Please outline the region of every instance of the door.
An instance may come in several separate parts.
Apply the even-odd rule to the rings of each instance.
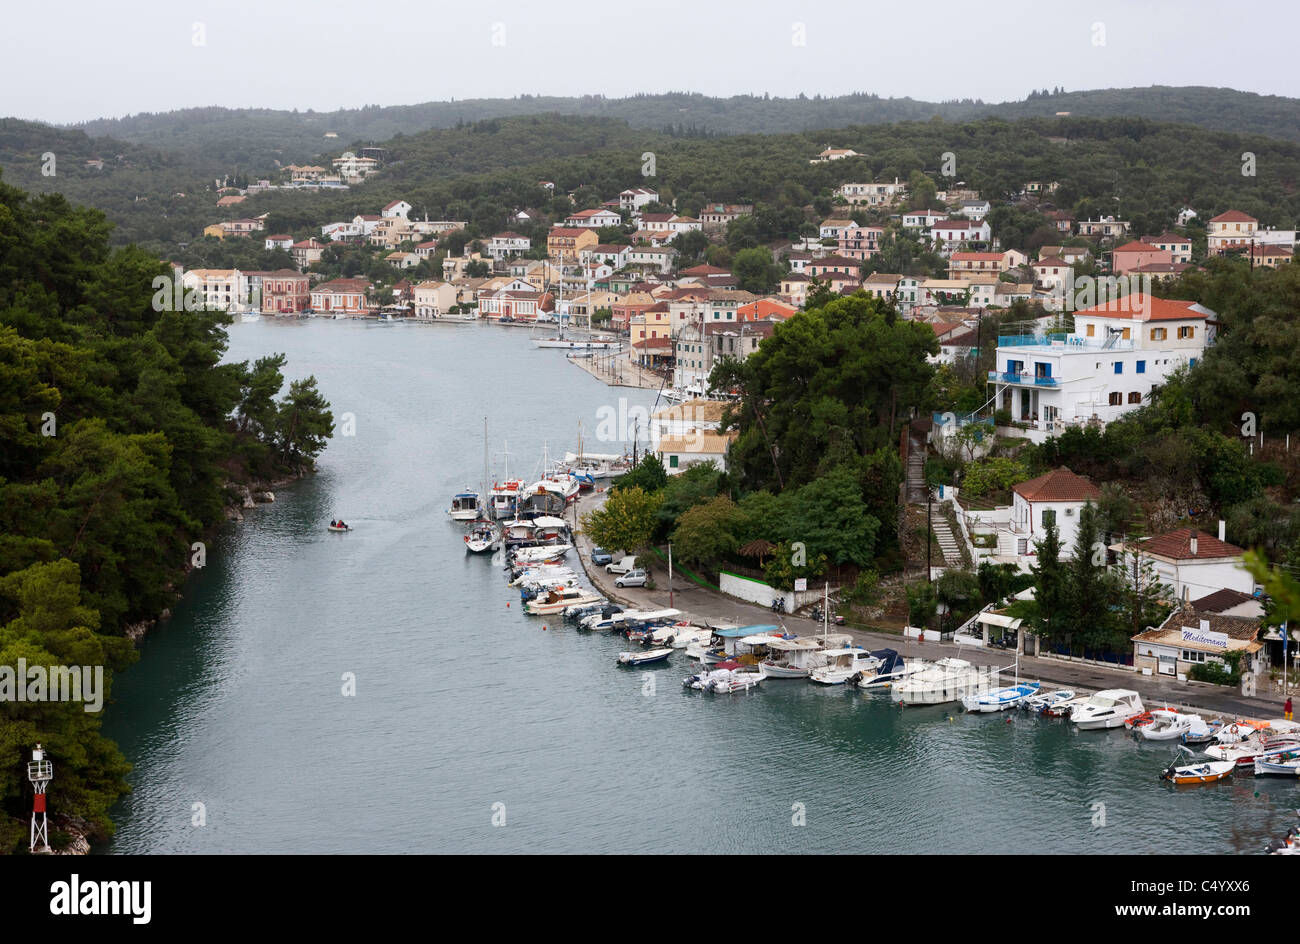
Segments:
[[[1162,675],[1176,675],[1176,656],[1172,655],[1160,654],[1158,664],[1158,672]]]

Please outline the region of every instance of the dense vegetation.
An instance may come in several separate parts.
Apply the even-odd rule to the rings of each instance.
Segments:
[[[320,223],[372,212],[392,199],[407,199],[420,217],[469,221],[468,239],[483,238],[510,227],[540,244],[549,223],[576,208],[591,208],[626,187],[650,184],[685,214],[713,201],[753,203],[755,214],[737,224],[727,247],[731,253],[807,233],[832,208],[832,189],[845,181],[898,178],[912,182],[917,203],[959,181],[1003,205],[1032,180],[1061,182],[1051,201],[1081,218],[1113,213],[1132,222],[1137,232],[1156,233],[1172,223],[1179,208],[1191,204],[1204,220],[1229,208],[1244,210],[1268,225],[1293,228],[1300,213],[1300,144],[1137,118],[1030,118],[1012,122],[994,118],[962,123],[934,121],[844,127],[834,133],[832,142],[864,156],[830,163],[808,163],[827,143],[826,131],[712,138],[690,137],[631,127],[620,120],[543,115],[497,119],[385,140],[391,162],[377,177],[346,192],[269,192],[232,208],[216,209],[215,177],[269,175],[275,167],[228,163],[214,170],[211,155],[187,158],[127,148],[122,160],[100,154],[96,140],[24,122],[0,122],[0,160],[9,176],[31,190],[60,192],[102,208],[119,226],[118,236],[169,257],[181,252],[177,244],[194,242],[200,265],[212,251],[197,241],[203,226],[227,217],[269,213],[266,231],[318,236]],[[998,236],[1019,247],[1046,222],[1039,214],[998,206]],[[59,178],[41,176],[41,154],[61,149]],[[1257,176],[1242,176],[1242,153],[1254,153]],[[955,178],[940,174],[944,153],[955,156]],[[84,158],[106,156],[102,172],[85,169]],[[654,177],[642,176],[646,151],[654,155]],[[556,183],[555,195],[537,186],[542,179]],[[144,173],[150,159],[162,162],[157,172]],[[514,218],[521,208],[531,213],[531,223]]]
[[[1061,110],[1088,117],[1133,116],[1198,125],[1211,130],[1225,130],[1300,140],[1295,99],[1206,87],[1152,87],[1065,92],[1034,91],[1023,101],[996,103],[968,100],[936,103],[866,94],[785,98],[762,96],[709,97],[697,94],[673,93],[612,99],[597,95],[570,98],[526,95],[511,99],[474,99],[388,107],[372,106],[328,112],[258,109],[198,108],[90,121],[77,126],[91,135],[115,137],[149,147],[193,151],[241,165],[300,162],[325,154],[341,143],[372,144],[400,135],[512,116],[546,114],[616,119],[634,127],[697,135],[769,134],[941,118],[952,122],[989,118],[1051,117]]]
[[[249,363],[222,363],[229,316],[221,312],[157,310],[154,278],[171,276],[169,268],[136,247],[111,249],[109,224],[99,211],[75,207],[60,196],[33,196],[0,182],[0,666],[14,667],[22,657],[29,666],[104,666],[106,681],[136,658],[126,629],[152,618],[171,605],[185,572],[205,559],[194,543],[222,521],[232,496],[228,483],[296,474],[311,467],[332,429],[332,417],[312,378],[293,382],[282,398],[284,356],[274,355]],[[26,839],[26,826],[15,819],[31,809],[24,764],[32,745],[42,741],[58,767],[59,813],[85,820],[97,836],[112,830],[105,811],[125,789],[127,765],[115,746],[100,734],[100,717],[76,702],[21,702],[0,698],[0,852]]]

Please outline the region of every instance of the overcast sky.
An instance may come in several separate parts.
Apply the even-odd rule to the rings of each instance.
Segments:
[[[1293,51],[1300,6],[1185,2],[960,3],[941,0],[881,3],[876,0],[616,0],[549,2],[542,0],[381,0],[374,2],[255,0],[120,0],[64,3],[5,0],[0,16],[0,114],[60,123],[204,105],[330,110],[367,104],[406,104],[454,98],[598,94],[614,97],[643,92],[688,91],[710,94],[831,95],[857,91],[930,100],[976,97],[992,102],[1023,98],[1033,88],[1062,86],[1068,90],[1149,85],[1211,85],[1300,98],[1300,73]]]

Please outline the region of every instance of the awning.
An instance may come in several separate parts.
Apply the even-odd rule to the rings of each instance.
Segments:
[[[979,614],[978,622],[997,627],[1008,629],[1019,629],[1023,620],[991,612],[983,612]]]

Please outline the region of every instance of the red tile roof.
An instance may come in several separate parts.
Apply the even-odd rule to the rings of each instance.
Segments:
[[[1138,240],[1133,240],[1120,247],[1115,248],[1112,252],[1132,252],[1159,251],[1158,248]]]
[[[1241,211],[1234,210],[1230,210],[1213,218],[1208,222],[1258,222],[1256,219]]]
[[[1075,313],[1076,317],[1085,316],[1124,318],[1142,321],[1182,320],[1202,320],[1213,313],[1191,301],[1158,298],[1140,293],[1134,293]]]
[[[1174,560],[1192,560],[1234,558],[1244,554],[1243,549],[1193,528],[1182,528],[1137,543],[1143,552],[1168,558]],[[1194,535],[1197,540],[1197,550],[1194,556],[1191,551],[1191,540]]]
[[[1062,467],[1043,475],[1014,485],[1014,491],[1029,501],[1040,501],[1063,502],[1096,500],[1101,494],[1100,489],[1087,479],[1074,473],[1067,468]]]

